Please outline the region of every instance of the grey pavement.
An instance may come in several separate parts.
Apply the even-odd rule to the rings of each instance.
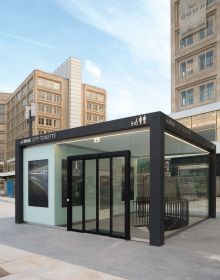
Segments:
[[[1,216],[1,209],[5,208],[3,216],[0,220],[0,264],[1,262],[1,253],[4,248],[13,248],[26,254],[35,254],[40,258],[39,263],[43,263],[52,259],[63,264],[64,267],[70,265],[78,267],[74,270],[61,268],[62,276],[58,279],[118,279],[116,278],[98,278],[103,277],[117,276],[126,279],[198,279],[202,280],[213,279],[220,280],[220,211],[216,219],[209,219],[174,236],[167,239],[165,245],[159,248],[150,246],[146,243],[132,241],[128,241],[84,233],[68,232],[65,230],[54,228],[50,228],[27,224],[23,224],[15,225],[12,213],[14,209],[13,201],[5,201],[0,198],[0,218]],[[86,274],[82,275],[78,278],[66,276],[66,273],[71,276],[71,271],[82,271],[83,267],[93,273],[106,273],[101,276],[95,276],[92,278]],[[32,278],[35,279],[55,279],[39,272],[42,278]],[[7,266],[1,264],[0,267],[6,270]],[[12,276],[8,276],[3,279],[21,279],[19,278],[6,278]],[[25,275],[23,279],[32,279]],[[28,273],[27,270],[22,270],[22,273]],[[36,273],[31,275],[37,277]],[[52,267],[57,271],[57,267]],[[220,199],[217,204],[220,205]],[[30,258],[34,256],[27,256]]]

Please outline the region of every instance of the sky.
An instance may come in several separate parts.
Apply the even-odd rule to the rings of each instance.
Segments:
[[[171,93],[170,86],[171,82],[170,73],[170,1],[165,0],[150,1],[146,0],[20,0],[0,1],[0,92],[13,92],[32,70],[39,69],[48,72],[52,72],[70,56],[78,58],[83,62],[83,82],[98,86],[106,89],[108,93],[108,119],[114,119],[128,116],[156,111],[162,111],[170,114]]]

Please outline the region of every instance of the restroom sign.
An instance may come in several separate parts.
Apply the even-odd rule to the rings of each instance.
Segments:
[[[143,125],[147,124],[146,123],[147,118],[146,115],[140,115],[140,116],[135,118],[135,119],[131,121],[131,127]]]

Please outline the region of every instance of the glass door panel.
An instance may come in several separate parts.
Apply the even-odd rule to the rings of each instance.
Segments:
[[[72,161],[72,207],[72,228],[76,230],[82,230],[82,221],[83,201],[83,164],[82,160],[74,160],[76,161]]]
[[[96,232],[96,159],[91,159],[93,160],[85,160],[85,230],[88,231],[92,231]]]
[[[115,235],[119,236],[124,237],[125,233],[125,196],[123,192],[124,192],[125,188],[124,183],[125,185],[125,158],[123,157],[116,157],[112,158],[112,184],[113,194],[112,215],[112,234]]]
[[[99,179],[98,177],[99,185],[99,232],[102,233],[109,234],[110,230],[110,158],[102,158],[104,159],[99,159]]]

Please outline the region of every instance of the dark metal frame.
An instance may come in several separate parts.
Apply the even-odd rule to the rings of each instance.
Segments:
[[[133,121],[138,119],[140,115],[130,117],[82,127],[74,128],[57,132],[43,136],[37,136],[16,140],[16,166],[15,171],[16,179],[15,183],[16,201],[16,210],[15,217],[16,223],[23,223],[23,149],[26,147],[39,144],[61,141],[76,138],[82,138],[87,136],[94,137],[100,135],[121,131],[138,129],[146,127],[150,127],[150,192],[151,199],[150,212],[150,245],[160,246],[164,244],[164,223],[165,211],[163,202],[164,196],[164,133],[167,132],[199,147],[209,152],[209,218],[216,218],[216,149],[215,145],[161,112],[152,113],[146,114],[146,122],[138,125]],[[126,225],[128,228],[129,224]]]
[[[74,231],[92,233],[101,235],[105,235],[118,238],[123,238],[129,241],[130,237],[130,177],[130,151],[120,151],[116,152],[112,152],[91,154],[87,154],[76,156],[71,156],[67,157],[67,231]],[[113,187],[112,180],[113,176],[112,169],[112,158],[123,157],[125,158],[125,197],[124,226],[125,224],[124,233],[124,238],[120,235],[113,234],[112,230],[113,226],[113,219],[112,221],[113,213]],[[109,235],[99,231],[99,159],[110,159],[110,221],[110,228]],[[85,229],[85,204],[86,206],[85,197],[85,160],[96,160],[96,231],[90,231]],[[72,227],[72,165],[72,161],[78,161],[82,160],[83,166],[83,183],[82,181],[83,189],[82,220],[82,230],[74,229]]]

